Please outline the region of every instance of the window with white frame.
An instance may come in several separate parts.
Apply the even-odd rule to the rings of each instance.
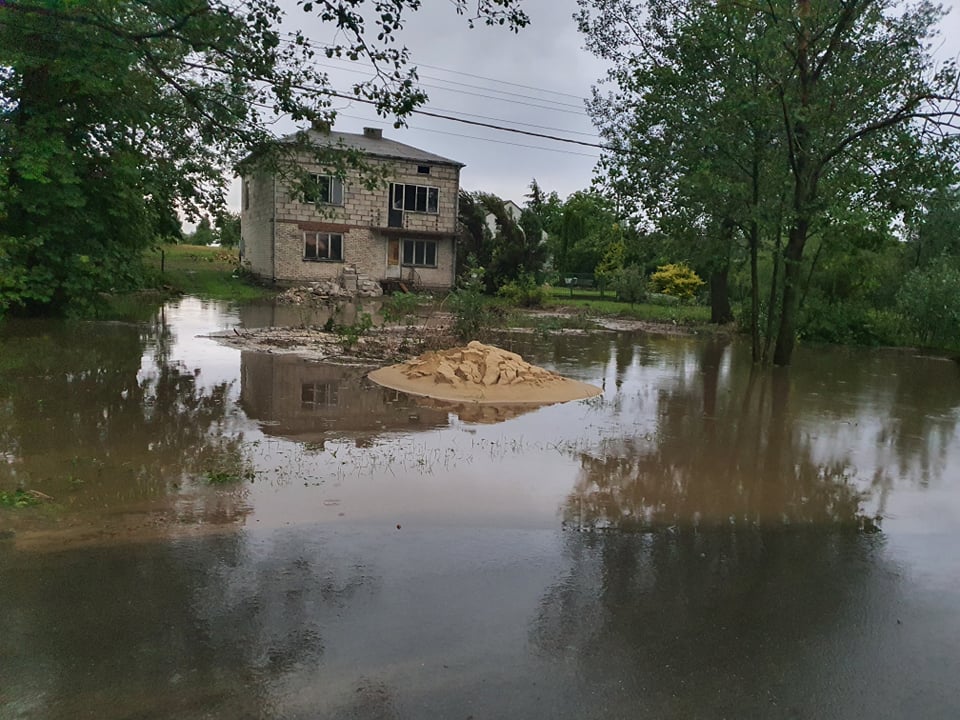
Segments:
[[[341,234],[309,231],[304,233],[304,244],[303,259],[309,261],[343,261],[343,238]]]
[[[437,214],[439,206],[439,188],[435,187],[396,183],[393,188],[392,206],[394,210],[399,210]]]
[[[315,174],[310,174],[303,188],[303,203],[339,206],[343,206],[343,179],[331,175]]]
[[[402,264],[406,266],[423,267],[429,267],[433,268],[437,267],[437,242],[433,240],[403,240]]]

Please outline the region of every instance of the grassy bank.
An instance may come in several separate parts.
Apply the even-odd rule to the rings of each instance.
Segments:
[[[276,291],[254,284],[239,271],[237,250],[232,249],[187,245],[165,245],[146,254],[145,261],[155,274],[157,286],[171,291],[205,298],[241,302],[269,298]],[[590,325],[588,318],[592,316],[619,317],[656,323],[689,326],[706,325],[709,321],[709,308],[698,306],[639,303],[633,305],[615,300],[612,292],[608,291],[602,299],[598,290],[583,288],[576,289],[572,298],[567,288],[551,288],[548,293],[545,309],[570,312],[571,317],[565,320],[546,320],[541,317],[530,318],[528,323],[521,319],[522,311],[512,307],[503,298],[489,298],[490,308],[498,310],[492,314],[505,324],[538,327],[544,324],[560,327],[585,327]]]
[[[164,245],[159,248],[148,252],[145,256],[145,262],[156,274],[158,285],[172,291],[210,299],[244,302],[266,298],[276,294],[273,290],[254,284],[239,272],[237,249],[187,245]]]
[[[702,306],[682,305],[672,305],[668,306],[645,303],[630,304],[612,299],[604,299],[564,298],[558,297],[550,300],[549,307],[557,309],[563,308],[590,315],[619,317],[656,323],[665,323],[688,326],[705,325],[710,322],[710,308]]]
[[[619,317],[655,323],[664,323],[687,326],[707,325],[710,319],[710,308],[703,306],[681,304],[674,302],[668,304],[651,302],[631,304],[617,300],[615,292],[608,290],[602,294],[599,290],[591,288],[565,288],[555,287],[546,289],[546,306],[555,309],[567,309],[576,313],[600,316]]]

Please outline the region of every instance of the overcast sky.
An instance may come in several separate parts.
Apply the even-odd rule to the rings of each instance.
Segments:
[[[577,8],[576,0],[522,0],[532,23],[517,35],[499,27],[478,26],[471,30],[447,0],[424,0],[421,10],[408,16],[408,23],[397,40],[411,50],[413,64],[419,67],[422,86],[430,98],[426,108],[477,120],[590,142],[599,141],[582,104],[592,85],[604,75],[606,65],[583,49],[583,40],[572,17]],[[521,203],[532,177],[546,190],[556,190],[562,197],[589,186],[599,150],[415,115],[410,118],[408,128],[398,130],[362,103],[342,103],[336,129],[359,133],[364,126],[384,127],[384,136],[463,162],[461,185],[468,190],[483,190]],[[332,30],[295,6],[295,0],[289,0],[287,24],[299,26],[312,40],[327,44],[334,39]],[[960,7],[948,14],[935,54],[940,60],[960,54]],[[362,77],[348,61],[334,61],[328,69],[334,85],[342,89]],[[295,126],[282,120],[275,128],[279,134],[291,132]],[[238,207],[239,191],[231,193],[231,204]],[[946,0],[946,8],[960,3]]]

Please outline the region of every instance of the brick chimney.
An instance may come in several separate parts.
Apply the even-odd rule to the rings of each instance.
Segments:
[[[363,132],[364,137],[371,139],[378,140],[383,140],[383,133],[382,128],[364,127]]]

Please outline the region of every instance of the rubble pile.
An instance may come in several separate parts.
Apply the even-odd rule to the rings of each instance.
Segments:
[[[355,296],[364,297],[379,297],[384,293],[378,282],[374,280],[364,279],[358,283],[356,292],[344,288],[338,279],[331,278],[315,281],[306,285],[289,288],[277,296],[277,302],[283,304],[300,305],[326,301],[333,299],[348,299]]]
[[[375,280],[361,277],[358,282],[358,285],[356,295],[360,297],[379,297],[383,295],[383,290],[379,282]]]

